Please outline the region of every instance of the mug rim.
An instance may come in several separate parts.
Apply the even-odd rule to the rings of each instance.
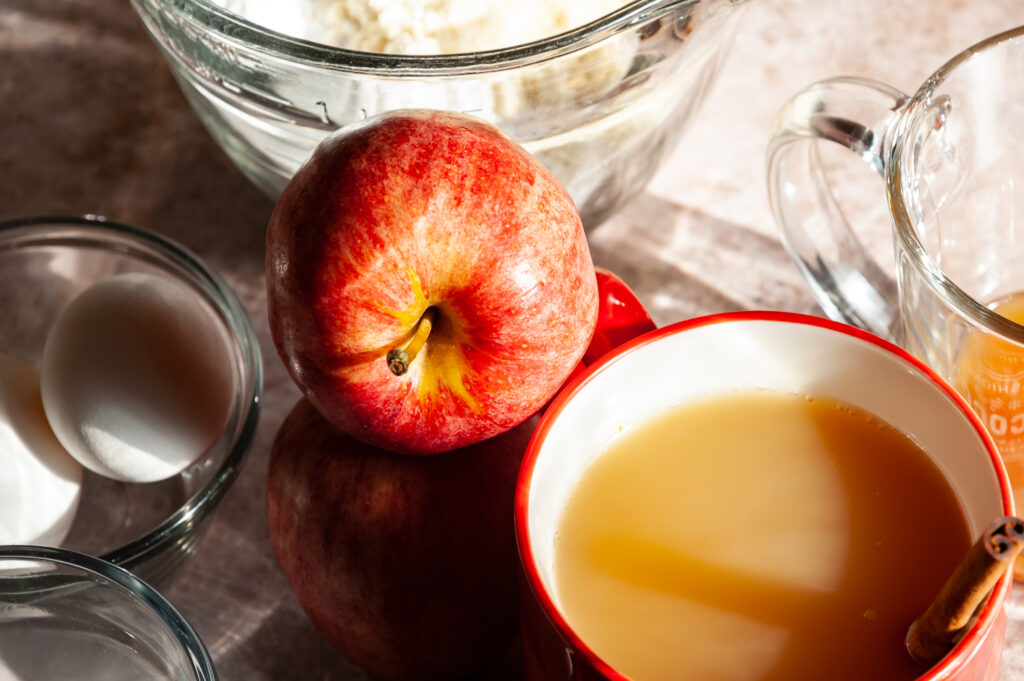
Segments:
[[[647,332],[613,349],[572,379],[552,400],[534,431],[523,458],[516,484],[514,508],[514,524],[520,562],[530,593],[558,634],[596,670],[610,681],[636,681],[605,662],[575,631],[555,605],[553,597],[544,586],[535,558],[529,530],[529,498],[533,474],[541,447],[558,416],[572,399],[606,367],[620,358],[665,337],[714,324],[737,322],[761,321],[821,328],[846,335],[884,350],[910,366],[941,390],[963,415],[982,440],[998,480],[1004,513],[1010,516],[1014,511],[1012,494],[1008,477],[995,443],[978,417],[952,386],[927,364],[898,345],[863,329],[822,317],[783,311],[740,311],[710,314],[681,321]],[[985,640],[1009,595],[1014,579],[1009,569],[999,580],[970,628],[949,653],[914,681],[932,681],[946,675],[948,669],[965,664]]]
[[[917,236],[902,191],[903,176],[899,160],[905,152],[911,118],[909,114],[918,107],[930,104],[935,91],[959,67],[975,55],[1008,41],[1024,37],[1024,26],[1019,26],[986,38],[965,49],[946,62],[928,77],[898,115],[894,131],[894,145],[887,161],[886,184],[895,232],[916,271],[922,274],[929,287],[959,314],[980,329],[997,334],[1018,345],[1024,345],[1024,325],[1013,321],[995,312],[967,293],[949,277],[927,251]]]

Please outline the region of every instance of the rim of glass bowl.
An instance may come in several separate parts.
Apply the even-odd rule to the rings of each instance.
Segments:
[[[86,243],[105,246],[111,250],[143,260],[168,265],[179,274],[185,275],[202,290],[224,318],[241,352],[242,364],[242,392],[236,399],[229,422],[234,433],[229,450],[211,479],[165,520],[144,535],[118,548],[100,555],[100,559],[129,570],[136,568],[191,534],[212,511],[241,470],[253,442],[259,415],[263,380],[260,348],[251,321],[238,298],[223,279],[188,249],[158,234],[93,215],[78,216],[40,216],[0,222],[0,251],[30,245]]]
[[[67,549],[27,545],[0,546],[0,562],[6,559],[35,561],[66,566],[81,572],[100,577],[104,581],[120,587],[135,596],[154,612],[166,625],[185,652],[199,681],[217,681],[218,677],[208,650],[194,629],[170,603],[151,586],[127,570],[96,557]]]
[[[575,29],[536,41],[494,50],[444,55],[399,55],[364,52],[330,46],[286,35],[247,20],[207,0],[132,0],[138,4],[155,4],[182,14],[229,41],[264,50],[277,56],[299,63],[388,76],[407,75],[433,75],[439,77],[504,70],[543,61],[576,51],[599,42],[630,28],[641,25],[673,10],[690,5],[696,5],[702,0],[633,0],[619,9]],[[729,5],[742,5],[747,0],[728,0]]]

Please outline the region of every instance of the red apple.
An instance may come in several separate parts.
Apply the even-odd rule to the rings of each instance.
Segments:
[[[267,232],[267,275],[269,320],[274,343],[297,385],[326,418],[355,437],[385,449],[420,454],[446,451],[491,437],[527,419],[551,397],[581,358],[593,331],[598,307],[595,276],[584,231],[570,196],[548,170],[497,128],[465,115],[407,109],[378,116],[326,139],[287,185],[275,208]]]
[[[297,598],[316,627],[350,660],[380,677],[394,681],[459,678],[479,668],[513,639],[518,629],[517,562],[513,523],[513,496],[519,463],[535,424],[535,418],[493,439],[435,457],[413,457],[382,451],[350,437],[323,419],[309,402],[301,399],[282,424],[273,444],[268,477],[267,506],[269,530],[276,556]]]
[[[606,354],[620,345],[657,327],[650,315],[633,291],[613,272],[605,268],[594,266],[598,290],[599,306],[598,316],[594,332],[581,360],[565,380],[563,387],[571,382],[578,375],[584,373],[589,365],[594,363]],[[544,412],[557,394],[556,390],[556,395],[540,409],[540,413]]]

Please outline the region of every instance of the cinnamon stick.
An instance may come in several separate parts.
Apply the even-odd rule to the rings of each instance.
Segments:
[[[975,611],[992,590],[999,578],[1011,568],[1014,560],[1024,547],[1024,521],[1008,516],[994,521],[971,548],[927,610],[910,626],[906,639],[906,647],[912,658],[922,663],[932,663],[946,655],[964,634]]]

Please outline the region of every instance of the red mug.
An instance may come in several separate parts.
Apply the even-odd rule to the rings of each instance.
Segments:
[[[592,680],[637,681],[614,669],[578,634],[559,606],[553,578],[553,549],[559,516],[581,475],[615,436],[673,407],[727,392],[758,389],[827,396],[873,414],[915,440],[939,468],[957,496],[973,539],[996,518],[1015,513],[1006,473],[990,436],[962,398],[929,367],[897,346],[859,329],[816,317],[776,312],[742,312],[716,315],[685,321],[647,333],[613,350],[572,381],[551,403],[533,436],[522,465],[516,493],[515,524],[522,569],[522,618],[525,670],[528,681]],[[1013,579],[1004,574],[957,646],[919,679],[996,681],[1006,628],[1006,605]]]

